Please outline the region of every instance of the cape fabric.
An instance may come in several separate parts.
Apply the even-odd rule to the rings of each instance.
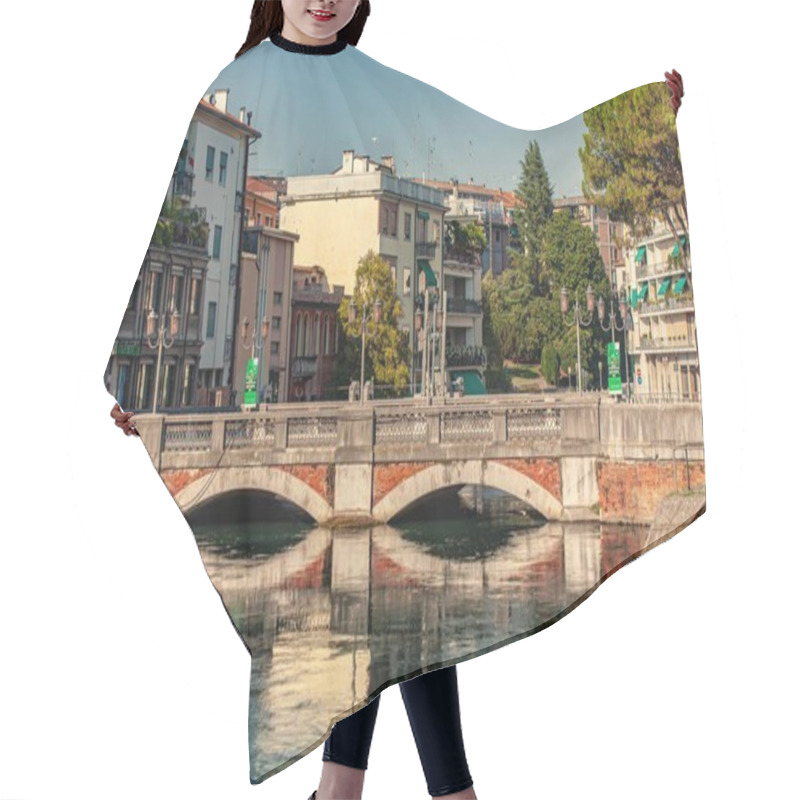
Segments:
[[[334,724],[401,680],[471,658],[531,635],[565,616],[620,567],[678,532],[705,510],[704,454],[688,221],[668,88],[662,83],[642,86],[550,129],[532,132],[504,125],[342,43],[323,48],[297,46],[273,36],[228,65],[206,90],[187,129],[163,205],[103,377],[121,407],[134,412],[143,445],[194,534],[207,571],[252,659],[249,741],[252,783],[259,783],[320,745]],[[519,86],[520,103],[535,95],[535,87]]]

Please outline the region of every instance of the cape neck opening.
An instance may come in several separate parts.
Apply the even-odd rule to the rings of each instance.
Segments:
[[[346,39],[340,38],[334,42],[322,45],[309,45],[296,43],[284,37],[279,33],[275,33],[270,38],[271,42],[278,47],[284,50],[291,52],[314,55],[329,55],[341,52],[347,47],[347,43]]]

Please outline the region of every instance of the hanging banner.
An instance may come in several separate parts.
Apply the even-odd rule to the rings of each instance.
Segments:
[[[615,342],[609,342],[607,349],[608,379],[608,389],[609,395],[622,395],[622,387],[620,367],[620,351],[619,344]]]
[[[245,376],[244,405],[249,406],[253,406],[257,405],[257,387],[258,365],[258,358],[249,358],[247,366]]]

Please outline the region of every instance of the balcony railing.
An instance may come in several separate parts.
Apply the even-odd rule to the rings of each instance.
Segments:
[[[641,339],[637,349],[643,351],[674,350],[696,350],[696,345],[694,341],[687,337],[668,337],[656,339],[646,338]]]
[[[436,249],[439,243],[435,241],[431,241],[429,242],[417,242],[415,245],[415,254],[416,258],[434,258],[436,253]]]
[[[638,307],[639,313],[643,315],[663,313],[685,310],[694,310],[694,302],[692,297],[672,297],[660,302],[652,303],[643,303]]]
[[[637,280],[649,277],[656,277],[682,273],[683,269],[680,258],[657,262],[652,264],[636,264],[636,272]],[[691,266],[689,266],[689,272],[691,275]]]
[[[296,378],[301,378],[314,376],[317,371],[317,362],[318,358],[315,354],[311,356],[299,356],[294,358],[292,369],[292,376]]]
[[[486,364],[486,352],[485,348],[476,346],[456,345],[447,346],[445,351],[446,365],[448,368],[471,367],[484,367]]]
[[[482,305],[481,301],[459,297],[447,297],[447,309],[448,313],[482,314]]]

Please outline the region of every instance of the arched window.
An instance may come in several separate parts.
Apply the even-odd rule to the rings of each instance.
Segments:
[[[301,353],[300,349],[301,345],[301,329],[302,315],[298,313],[296,317],[295,349],[295,357],[300,355]]]
[[[322,355],[328,355],[329,331],[329,315],[323,315],[323,321],[322,348]]]
[[[316,313],[312,313],[311,326],[311,337],[309,355],[317,355],[318,349],[318,341],[317,337],[318,331],[318,325],[319,315]]]

